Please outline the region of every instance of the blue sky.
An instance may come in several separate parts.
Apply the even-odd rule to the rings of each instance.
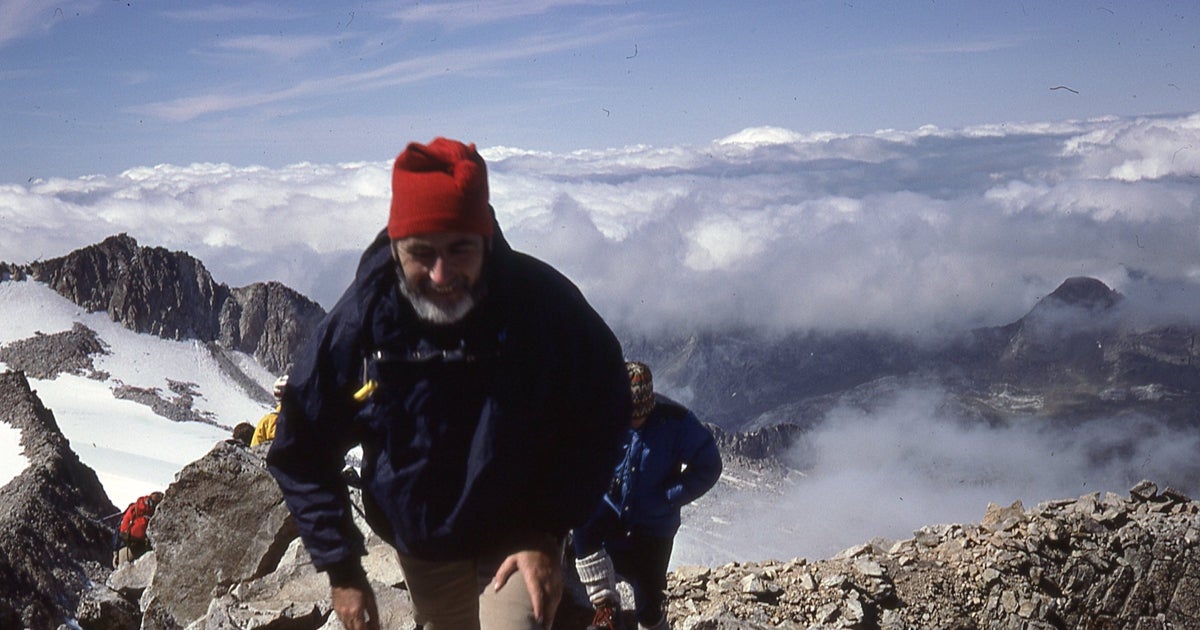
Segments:
[[[1012,2],[716,1],[520,0],[425,2],[151,2],[136,0],[1,0],[0,5],[0,182],[23,183],[33,178],[119,173],[130,167],[205,162],[276,167],[303,162],[330,163],[389,159],[408,141],[448,135],[480,144],[559,152],[635,145],[670,146],[701,145],[750,127],[776,126],[802,133],[848,133],[1074,119],[1193,111],[1200,103],[1200,8],[1190,2]]]

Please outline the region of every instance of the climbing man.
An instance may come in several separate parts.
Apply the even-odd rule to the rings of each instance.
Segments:
[[[573,542],[577,572],[596,610],[591,630],[614,630],[620,627],[620,597],[616,590],[616,575],[624,577],[633,586],[636,618],[641,629],[659,630],[669,628],[664,606],[667,570],[676,533],[681,523],[681,508],[706,493],[719,479],[723,464],[712,433],[686,407],[654,391],[651,371],[643,362],[626,362],[633,402],[632,418],[624,440],[624,456],[616,467],[610,487],[588,522],[574,531]]]
[[[147,530],[149,522],[163,498],[163,492],[155,491],[147,495],[141,497],[127,507],[123,514],[121,523],[118,529],[118,536],[121,546],[117,551],[116,566],[124,565],[138,558],[150,550],[151,546],[147,536]]]

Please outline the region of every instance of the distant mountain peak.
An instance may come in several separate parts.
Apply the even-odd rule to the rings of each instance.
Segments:
[[[1079,276],[1068,278],[1046,298],[1062,305],[1080,307],[1100,311],[1107,310],[1119,302],[1122,298],[1121,294],[1110,288],[1100,280],[1090,277]]]
[[[97,246],[104,248],[115,248],[135,250],[139,247],[137,241],[127,233],[123,232],[106,238]]]
[[[162,247],[142,247],[132,236],[122,232],[58,258],[22,265],[0,263],[0,281],[30,278],[43,283],[90,312],[101,311],[130,330],[170,339],[191,339],[216,343],[222,348],[249,353],[271,372],[282,373],[290,363],[292,354],[325,312],[316,302],[277,282],[256,283],[233,289],[214,280],[201,261],[183,251],[169,251]],[[271,400],[264,390],[265,401]]]

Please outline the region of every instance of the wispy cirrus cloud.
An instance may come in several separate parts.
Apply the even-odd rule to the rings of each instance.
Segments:
[[[250,35],[223,39],[215,45],[219,49],[260,54],[279,59],[295,59],[316,51],[326,48],[339,39],[334,36],[295,36],[273,35]]]
[[[345,92],[370,90],[415,83],[435,77],[445,76],[447,72],[468,73],[499,66],[508,61],[590,46],[621,37],[630,27],[625,20],[593,20],[570,32],[533,35],[485,46],[471,46],[435,54],[418,56],[364,71],[298,81],[292,85],[278,90],[234,89],[155,102],[128,108],[131,113],[150,115],[174,122],[188,121],[202,116],[298,99]],[[253,42],[242,42],[248,47]]]
[[[1010,38],[973,40],[938,42],[930,42],[916,46],[900,47],[894,51],[900,54],[911,55],[946,55],[987,53],[1001,50],[1016,49],[1028,44],[1027,40]]]
[[[304,17],[306,13],[289,8],[289,11],[280,11],[277,5],[261,2],[251,2],[242,4],[207,4],[202,7],[187,9],[174,9],[162,11],[161,15],[171,20],[190,22],[229,22],[266,19],[289,20]]]
[[[36,0],[4,0],[0,5],[0,48],[13,41],[36,34],[47,32],[69,15],[93,13],[99,3],[98,0],[68,0],[51,4]]]
[[[607,6],[624,3],[620,0],[495,0],[485,3],[468,0],[437,3],[415,3],[392,13],[391,18],[409,22],[427,22],[449,27],[473,26],[541,15],[558,9],[578,7]]]

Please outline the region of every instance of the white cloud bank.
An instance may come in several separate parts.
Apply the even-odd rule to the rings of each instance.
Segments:
[[[827,558],[849,547],[878,538],[893,540],[909,539],[916,529],[934,524],[980,523],[990,502],[1006,506],[1019,499],[1028,510],[1043,501],[1109,492],[1123,495],[1142,478],[1198,496],[1200,436],[1193,427],[1172,427],[1152,419],[1132,417],[1094,419],[1075,426],[1038,422],[990,426],[959,419],[946,410],[943,391],[914,389],[898,393],[890,403],[872,412],[849,408],[834,409],[794,450],[790,462],[801,471],[779,494],[748,492],[722,498],[722,504],[697,508],[697,514],[719,512],[719,519],[686,522],[678,540],[672,563],[714,565],[736,560]]]
[[[500,225],[515,247],[546,259],[578,282],[603,314],[619,325],[672,326],[738,324],[790,328],[880,327],[912,333],[1010,322],[1069,276],[1091,275],[1124,292],[1158,295],[1153,318],[1193,320],[1200,311],[1200,117],[1188,115],[906,131],[887,130],[867,135],[804,135],[776,128],[750,129],[701,147],[628,147],[554,154],[503,147],[485,148]],[[257,280],[280,280],[330,307],[350,277],[359,252],[387,220],[389,162],[298,165],[280,169],[210,164],[137,168],[118,175],[0,185],[0,261],[23,262],[55,256],[125,231],[145,245],[188,251],[203,260],[218,280],[237,287]]]

